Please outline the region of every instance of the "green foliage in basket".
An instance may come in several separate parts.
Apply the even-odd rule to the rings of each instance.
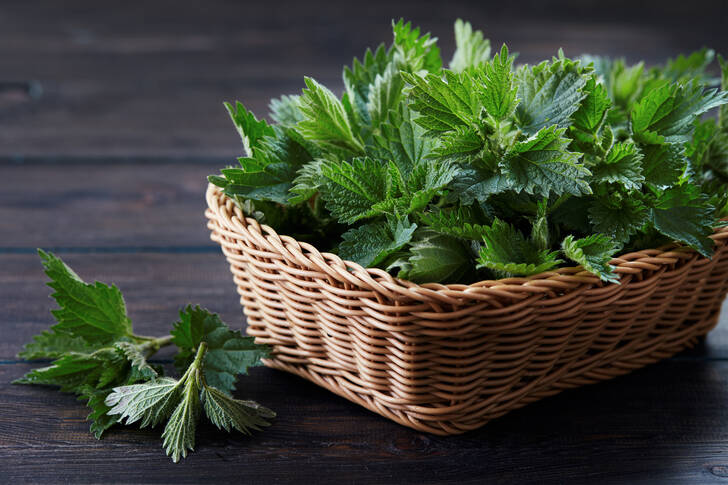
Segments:
[[[449,64],[444,67],[435,38],[401,21],[393,23],[394,41],[388,48],[382,45],[343,69],[344,93],[341,97],[309,77],[301,95],[284,96],[270,102],[272,124],[258,119],[240,103],[225,105],[242,138],[245,154],[237,165],[208,178],[251,215],[282,233],[315,243],[363,266],[383,268],[396,276],[418,282],[454,282],[537,274],[565,265],[578,264],[607,282],[619,281],[608,261],[620,251],[678,241],[709,257],[714,249],[710,236],[720,217],[728,213],[728,94],[728,64],[720,57],[722,91],[708,69],[715,55],[708,48],[649,69],[642,63],[628,65],[624,60],[587,56],[569,59],[562,52],[536,65],[515,65],[516,56],[504,45],[492,56],[490,41],[460,19],[454,24],[457,48]],[[703,115],[720,106],[718,118]]]

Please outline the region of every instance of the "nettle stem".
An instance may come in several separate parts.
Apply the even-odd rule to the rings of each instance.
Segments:
[[[162,337],[150,337],[134,335],[133,334],[132,338],[143,342],[141,346],[145,352],[145,357],[148,358],[158,352],[161,348],[172,344],[173,337],[169,335]]]

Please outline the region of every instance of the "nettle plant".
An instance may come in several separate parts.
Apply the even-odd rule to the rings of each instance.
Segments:
[[[344,92],[340,98],[310,77],[302,94],[271,100],[271,123],[258,119],[240,103],[225,105],[241,136],[246,156],[209,180],[237,202],[244,212],[288,235],[312,242],[362,266],[382,268],[401,278],[419,282],[460,282],[537,274],[565,265],[579,265],[608,282],[619,280],[609,263],[616,252],[653,247],[676,240],[710,257],[714,246],[709,236],[728,212],[728,110],[721,106],[718,118],[700,116],[728,102],[728,93],[715,87],[722,80],[711,78],[707,69],[715,54],[708,48],[649,69],[642,63],[629,66],[623,60],[586,56],[571,60],[562,53],[536,65],[515,66],[515,58],[505,45],[493,57],[489,40],[460,19],[455,24],[457,50],[445,69],[435,39],[401,20],[393,24],[394,40],[390,47],[381,46],[343,70]],[[728,64],[720,57],[723,90],[728,82]]]

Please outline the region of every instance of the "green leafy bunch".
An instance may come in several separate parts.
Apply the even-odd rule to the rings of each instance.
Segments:
[[[247,434],[268,425],[275,413],[252,401],[239,400],[232,396],[238,374],[246,374],[249,367],[259,365],[261,358],[268,356],[268,346],[256,344],[254,340],[228,328],[217,315],[199,307],[188,306],[182,310],[169,336],[160,337],[141,336],[134,333],[121,292],[117,287],[97,282],[93,284],[86,283],[55,255],[40,250],[40,255],[59,309],[52,311],[57,323],[32,339],[18,355],[26,360],[53,359],[50,365],[30,371],[15,383],[58,386],[62,392],[74,393],[92,410],[88,417],[91,431],[98,440],[110,426],[123,422],[129,424],[139,421],[142,427],[166,423],[163,434],[163,445],[167,453],[176,462],[194,448],[195,430],[200,416],[203,412],[214,425],[227,431],[234,429]],[[161,348],[173,344],[179,349],[173,361],[182,378],[165,377],[163,366],[150,363],[148,359]]]
[[[238,165],[209,178],[249,214],[282,232],[317,244],[363,266],[383,268],[394,275],[417,282],[466,282],[480,279],[527,276],[575,264],[609,282],[619,282],[610,261],[618,251],[652,247],[676,240],[709,257],[714,249],[710,236],[721,217],[728,215],[728,85],[728,65],[720,58],[722,89],[708,71],[715,54],[708,48],[646,70],[643,63],[628,65],[624,60],[595,57],[568,58],[562,53],[535,65],[519,65],[505,44],[493,55],[490,42],[469,24],[459,20],[455,23],[456,51],[445,68],[435,38],[400,20],[393,24],[394,40],[389,47],[382,45],[344,68],[342,97],[308,77],[303,92],[270,101],[272,124],[257,118],[241,104],[226,105],[243,141],[245,152]],[[719,118],[702,116],[720,106]]]

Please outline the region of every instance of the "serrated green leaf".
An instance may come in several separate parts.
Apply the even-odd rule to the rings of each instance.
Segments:
[[[407,267],[399,272],[398,276],[419,283],[438,282],[455,283],[472,270],[472,260],[468,248],[458,239],[432,232],[424,232],[419,238],[411,243]]]
[[[419,124],[427,130],[428,134],[439,133],[454,130],[460,127],[467,127],[474,123],[478,120],[482,106],[477,96],[478,90],[471,75],[466,72],[460,73],[444,70],[444,78],[438,75],[429,74],[425,77],[402,73],[404,80],[412,86],[409,95],[411,101],[410,108],[418,112],[421,116],[415,120]]]
[[[590,221],[593,225],[594,230],[612,238],[617,242],[624,243],[628,241],[631,236],[639,232],[648,220],[648,209],[640,200],[621,197],[609,197],[607,198],[597,198],[591,202],[588,212]]]
[[[364,153],[363,143],[353,131],[351,122],[341,102],[329,89],[310,78],[306,76],[305,81],[307,88],[303,90],[300,108],[304,118],[296,127],[305,138],[315,142],[325,150],[341,153],[342,150],[355,155]]]
[[[421,217],[422,221],[427,225],[427,228],[441,234],[476,241],[481,241],[487,228],[486,224],[480,223],[483,219],[477,217],[474,209],[467,207],[460,207],[456,210],[440,211],[424,213]]]
[[[461,201],[459,202],[466,206],[472,205],[476,201],[484,203],[488,200],[490,196],[514,189],[514,182],[506,176],[499,173],[485,172],[481,170],[473,168],[464,168],[457,171],[450,186],[451,194],[450,198]]]
[[[380,163],[370,158],[356,158],[349,162],[338,162],[328,161],[322,164],[321,173],[325,180],[320,189],[327,208],[340,222],[351,224],[360,219],[367,218],[377,214],[377,210],[373,208],[374,205],[387,199],[392,190],[392,181],[387,166]]]
[[[704,48],[694,52],[687,56],[681,54],[674,58],[668,60],[663,68],[655,69],[659,74],[675,82],[687,82],[695,80],[703,84],[712,84],[714,80],[706,75],[706,68],[711,64],[715,57],[715,50]]]
[[[621,185],[628,190],[639,189],[645,179],[642,173],[642,155],[633,142],[620,142],[614,144],[607,153],[602,162],[591,168],[593,176],[593,180],[598,183],[613,183]]]
[[[68,352],[90,353],[99,348],[98,345],[93,345],[80,337],[75,337],[70,334],[51,330],[52,331],[45,331],[33,337],[33,341],[26,344],[18,355],[19,358],[31,360],[36,359],[55,359]]]
[[[459,163],[472,163],[479,155],[484,146],[484,142],[480,135],[474,127],[458,127],[453,131],[443,133],[440,138],[440,144],[434,149],[434,155],[441,159],[453,161]]]
[[[411,22],[406,22],[402,19],[396,22],[392,21],[394,39],[392,48],[394,52],[394,61],[398,68],[412,73],[416,73],[420,71],[437,72],[441,69],[442,65],[439,48],[436,46],[437,38],[431,37],[429,33],[421,35],[419,27],[413,28]]]
[[[168,456],[170,456],[175,463],[181,458],[186,458],[188,450],[192,451],[194,448],[196,427],[201,408],[200,399],[200,393],[201,389],[197,379],[190,377],[185,382],[182,398],[169,418],[162,435],[163,441],[163,446]]]
[[[261,364],[259,359],[267,357],[269,350],[267,346],[256,344],[253,337],[243,337],[239,331],[233,331],[224,323],[220,319],[218,315],[198,306],[194,307],[190,305],[180,312],[180,320],[176,322],[172,331],[173,342],[181,349],[175,360],[175,365],[182,370],[189,365],[201,342],[206,342],[207,348],[202,367],[205,379],[208,384],[228,393],[234,391],[237,374],[247,374],[248,368]]]
[[[249,158],[254,156],[259,142],[263,137],[273,134],[273,129],[263,120],[258,120],[253,113],[248,111],[238,100],[234,106],[230,103],[223,103],[229,114],[229,115],[241,137],[246,154]]]
[[[411,112],[405,103],[401,103],[396,111],[390,111],[389,119],[380,126],[380,134],[374,138],[377,144],[384,153],[382,158],[389,159],[395,163],[402,174],[408,175],[414,166],[429,156],[433,149],[434,139],[425,136],[425,129],[413,121]]]
[[[581,102],[588,94],[585,90],[586,78],[582,73],[579,63],[561,57],[550,62],[546,61],[533,67],[525,66],[519,69],[517,74],[518,94],[520,101],[515,112],[516,120],[519,127],[528,134],[533,135],[547,127],[567,128],[570,123],[570,118],[578,109]]]
[[[142,346],[128,342],[121,341],[114,344],[115,347],[120,350],[127,359],[138,374],[145,379],[153,379],[159,376],[158,375],[157,371],[150,365],[148,363]]]
[[[646,143],[652,143],[663,140],[670,143],[684,143],[689,141],[692,134],[697,117],[713,108],[728,103],[728,92],[720,91],[716,89],[704,90],[702,85],[696,82],[685,85],[675,84],[665,84],[646,93],[642,99],[633,108],[631,114],[632,129],[637,140]]]
[[[541,273],[553,268],[563,261],[557,259],[558,253],[540,249],[531,241],[526,239],[521,232],[511,225],[496,218],[490,227],[484,227],[485,231],[482,237],[485,244],[481,247],[477,266],[491,269],[500,276],[526,276]]]
[[[708,257],[712,255],[714,243],[708,236],[713,233],[713,226],[716,221],[714,208],[709,205],[706,196],[695,186],[687,184],[669,188],[660,194],[654,206],[649,210],[649,219],[657,230],[666,236],[690,246],[704,256]]]
[[[303,120],[303,115],[300,109],[301,103],[301,99],[299,95],[284,95],[280,97],[272,99],[269,104],[270,116],[277,124],[288,127],[294,127],[299,121]]]
[[[665,144],[663,145],[647,145],[642,148],[643,157],[642,164],[643,168],[642,172],[646,183],[661,186],[668,186],[677,183],[687,166],[687,160],[685,157],[685,150],[684,146],[676,144]]]
[[[96,439],[100,439],[106,430],[118,422],[118,416],[108,414],[110,407],[105,404],[105,398],[110,394],[111,390],[107,389],[98,390],[89,387],[83,391],[79,398],[81,400],[86,400],[86,405],[91,409],[91,413],[87,417],[87,421],[91,421],[90,431]]]
[[[55,255],[39,250],[46,275],[52,280],[48,285],[56,291],[51,295],[61,308],[52,312],[58,323],[52,327],[57,332],[64,332],[76,337],[80,337],[91,343],[105,343],[131,334],[131,322],[127,316],[125,304],[120,291],[115,285],[108,286],[101,283],[87,284]]]
[[[478,30],[473,30],[471,24],[458,18],[455,23],[454,28],[456,47],[453,57],[449,64],[449,68],[455,72],[461,72],[470,68],[481,66],[490,59],[491,48],[489,39],[485,38],[482,31]]]
[[[387,120],[390,110],[396,109],[401,100],[404,83],[398,71],[391,65],[381,75],[377,74],[368,94],[367,110],[373,127],[378,127]]]
[[[576,239],[570,235],[565,238],[562,243],[562,248],[565,256],[580,265],[586,270],[594,274],[604,281],[611,283],[619,283],[619,276],[614,273],[614,267],[609,264],[613,256],[619,248],[612,240],[603,234],[594,234],[581,239]]]
[[[548,196],[552,193],[559,195],[566,193],[579,196],[592,193],[587,179],[592,173],[578,161],[580,154],[568,151],[569,140],[562,137],[565,129],[557,129],[554,125],[542,129],[534,135],[515,144],[500,163],[500,167],[512,183],[514,189],[524,191],[530,194]]]
[[[277,416],[274,412],[253,401],[244,401],[232,398],[212,387],[205,386],[202,392],[202,400],[206,415],[215,426],[226,431],[233,429],[250,436],[252,430],[258,430],[271,424],[267,420]]]
[[[512,115],[518,104],[517,95],[518,89],[515,85],[515,78],[513,70],[514,57],[510,56],[507,46],[503,44],[500,53],[495,55],[492,61],[485,63],[478,74],[478,78],[483,84],[484,90],[481,97],[483,106],[489,115],[498,122]]]
[[[606,89],[602,84],[597,82],[595,77],[590,77],[587,81],[583,89],[587,94],[580,104],[579,109],[572,115],[572,125],[569,129],[569,133],[574,142],[575,147],[579,150],[585,152],[589,152],[593,151],[592,145],[599,142],[598,133],[606,120],[608,112],[611,106],[611,101]]]
[[[417,225],[410,222],[405,218],[374,222],[351,229],[342,235],[342,241],[339,246],[339,254],[343,259],[353,261],[365,267],[375,267],[385,260],[388,256],[397,251],[410,241]]]
[[[131,424],[141,420],[140,427],[155,426],[168,418],[182,398],[182,384],[177,380],[165,377],[143,383],[117,387],[105,398],[105,405],[111,408],[107,411],[108,415],[117,415],[120,422]]]

